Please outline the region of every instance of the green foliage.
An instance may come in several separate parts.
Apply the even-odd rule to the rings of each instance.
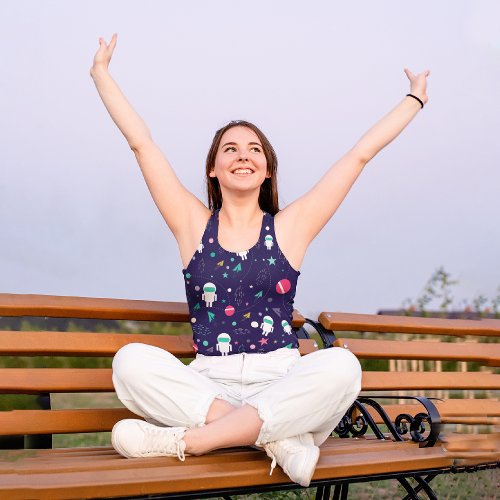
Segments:
[[[37,402],[37,395],[32,395],[6,394],[0,394],[0,411],[7,411],[15,409],[23,410],[26,409],[41,409]]]
[[[64,434],[57,434],[53,435],[53,448],[83,447],[106,446],[111,446],[111,432],[99,432],[97,433],[86,433]]]
[[[389,360],[366,359],[361,359],[360,362],[363,371],[389,371]]]
[[[32,357],[24,356],[2,356],[0,359],[0,368],[111,368],[112,359],[105,357],[78,357],[56,356],[36,356]]]
[[[406,315],[410,315],[417,311],[423,316],[429,316],[429,310],[431,307],[438,310],[444,315],[448,312],[450,307],[453,303],[454,298],[452,292],[452,288],[459,284],[459,280],[452,278],[450,273],[446,272],[443,266],[441,266],[434,271],[426,283],[420,295],[415,299],[408,298],[403,302],[402,306]],[[474,312],[480,316],[491,313],[496,317],[500,318],[500,285],[497,290],[497,295],[490,300],[484,294],[479,294],[471,300],[462,300],[460,304],[454,308],[465,313],[470,312]]]

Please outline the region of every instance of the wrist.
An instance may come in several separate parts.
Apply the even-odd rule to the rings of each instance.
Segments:
[[[424,101],[418,95],[411,93],[406,94],[406,96],[407,97],[408,97],[415,103],[420,106],[421,110],[424,106]]]
[[[97,78],[101,77],[101,76],[109,74],[108,67],[101,64],[97,64],[99,65],[94,64],[90,69],[90,73],[91,77],[95,80]]]
[[[428,98],[425,92],[417,91],[412,89],[408,92],[411,94],[417,97],[425,104],[427,103],[428,99]]]

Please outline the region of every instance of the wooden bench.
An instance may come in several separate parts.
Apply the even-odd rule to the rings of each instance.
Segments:
[[[363,382],[363,390],[420,391],[433,392],[448,391],[494,391],[500,389],[498,372],[495,368],[500,366],[500,343],[496,342],[500,334],[500,320],[471,320],[423,318],[396,316],[385,316],[324,312],[319,315],[318,330],[326,346],[347,346],[359,359],[374,360],[413,360],[410,368],[381,372],[377,372],[375,381],[370,380],[371,374],[366,373]],[[500,401],[491,395],[485,399],[484,394],[481,399],[448,398],[434,402],[439,411],[441,422],[453,424],[466,423],[471,424],[496,425],[500,423]],[[442,371],[442,361],[455,362],[463,371]],[[418,369],[417,360],[431,362],[437,371]],[[392,416],[396,412],[401,413],[405,408],[400,405],[385,407]],[[467,362],[481,365],[480,371],[465,371]],[[367,332],[375,332],[379,334],[377,339],[360,338]],[[397,334],[398,339],[384,340],[380,335]],[[344,339],[339,332],[358,332]],[[448,342],[438,341],[446,336],[450,338]],[[402,335],[409,335],[408,339],[402,340]],[[478,341],[484,337],[491,342]],[[468,340],[458,342],[456,338]]]
[[[312,485],[317,487],[317,498],[329,498],[331,485],[336,486],[335,497],[347,498],[349,483],[390,477],[397,479],[407,491],[409,498],[418,498],[418,492],[425,491],[430,498],[434,498],[428,482],[439,473],[497,466],[499,459],[497,434],[442,435],[440,426],[452,424],[493,426],[500,415],[499,402],[492,397],[482,400],[482,407],[473,399],[430,402],[427,398],[405,400],[399,390],[417,391],[445,389],[498,390],[500,383],[498,374],[480,372],[458,373],[400,373],[366,370],[363,374],[363,393],[336,430],[337,435],[358,437],[354,439],[330,438],[324,443]],[[50,449],[53,434],[101,432],[109,431],[117,420],[137,417],[124,408],[49,409],[0,411],[0,433],[8,445],[19,444],[20,437],[8,443],[8,437],[26,435],[27,449],[5,449],[0,452],[0,498],[67,498],[142,497],[146,496],[196,498],[256,491],[297,488],[279,468],[269,477],[269,461],[264,452],[248,448],[221,450],[180,462],[176,458],[124,459],[109,446]],[[111,358],[120,347],[131,342],[142,342],[165,348],[180,358],[194,357],[187,304],[158,302],[33,295],[0,294],[0,316],[113,319],[177,323],[184,324],[178,335],[162,335],[113,333],[0,331],[0,356],[70,356],[76,358],[101,356]],[[485,351],[478,342],[473,349],[463,349],[459,343],[448,343],[443,349],[434,342],[432,351],[423,341],[393,341],[374,339],[338,339],[332,332],[430,332],[434,335],[469,335],[499,337],[499,321],[454,321],[322,313],[318,321],[306,320],[295,310],[292,327],[299,333],[301,354],[315,351],[321,339],[326,345],[346,345],[362,359],[448,359],[478,362],[494,371],[499,362],[498,344],[490,343]],[[45,395],[61,393],[104,393],[113,391],[110,368],[9,368],[0,368],[0,393]],[[306,323],[317,329],[322,339],[308,338],[311,330]],[[381,396],[392,395],[392,399],[368,398],[366,392]],[[408,480],[411,476],[418,482],[414,488]],[[382,401],[383,412],[377,404]]]

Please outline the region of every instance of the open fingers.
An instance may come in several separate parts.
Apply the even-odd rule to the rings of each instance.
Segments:
[[[116,45],[117,41],[117,33],[114,33],[112,37],[109,46],[108,44],[108,48],[112,53]]]
[[[113,51],[116,45],[117,39],[117,35],[115,32],[112,37],[109,44],[107,44],[104,38],[100,37],[99,36],[99,40],[100,48],[104,48]]]
[[[411,82],[415,77],[415,76],[408,68],[404,68],[404,71],[407,76]]]
[[[407,68],[405,68],[404,71],[409,79],[411,81],[421,76],[428,77],[430,74],[430,70],[426,70],[416,75]]]

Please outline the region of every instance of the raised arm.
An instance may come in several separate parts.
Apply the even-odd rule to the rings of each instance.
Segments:
[[[198,219],[209,212],[207,207],[181,184],[168,161],[153,141],[148,127],[139,115],[130,104],[110,74],[108,68],[117,40],[116,33],[108,44],[100,37],[99,42],[99,48],[95,55],[90,72],[99,94],[111,117],[124,136],[135,155],[154,201],[177,240],[188,238],[187,233],[191,231],[192,221]]]
[[[290,238],[288,235],[294,235],[294,245],[298,246],[294,251],[297,256],[294,262],[301,262],[300,256],[304,254],[307,247],[333,215],[362,171],[364,167],[376,154],[397,137],[416,115],[422,107],[418,100],[413,97],[406,96],[398,105],[364,134],[351,150],[333,165],[313,188],[285,208],[276,215],[283,241]],[[416,96],[425,104],[428,100],[426,92],[426,79],[431,72],[425,71],[415,76],[410,70],[404,69],[405,73],[410,81],[410,93]],[[293,244],[289,242],[284,245],[291,248]]]

